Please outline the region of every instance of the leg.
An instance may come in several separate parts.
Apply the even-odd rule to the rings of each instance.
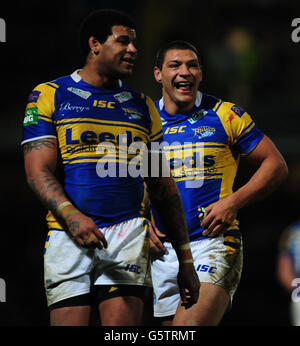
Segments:
[[[160,324],[163,326],[172,326],[173,324],[173,318],[175,316],[170,317],[170,319],[165,320]]]
[[[230,297],[228,293],[224,289],[219,286],[213,284],[207,283],[201,283],[198,302],[190,308],[186,310],[181,304],[179,305],[173,320],[173,326],[207,326],[218,325],[222,318],[228,306]]]
[[[44,256],[44,268],[46,296],[50,313],[50,324],[54,326],[84,326],[89,324],[92,302],[90,292],[90,273],[92,266],[92,258],[88,250],[76,245],[66,232],[62,231],[50,231],[48,238],[48,244]]]
[[[52,326],[88,326],[89,324],[90,319],[91,307],[89,306],[72,306],[70,307],[65,307],[53,309],[50,313],[50,322]]]
[[[141,298],[133,296],[120,296],[105,300],[99,304],[99,312],[102,326],[138,326],[141,322],[144,304]]]

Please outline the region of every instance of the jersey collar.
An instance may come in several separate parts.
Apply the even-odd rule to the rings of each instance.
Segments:
[[[78,72],[82,71],[80,70],[82,69],[78,69],[76,70],[70,75],[73,80],[77,83],[81,81],[82,79]],[[123,85],[122,81],[119,78],[118,82],[118,86],[121,88]]]
[[[202,96],[203,94],[199,91],[197,91],[196,99],[195,104],[196,107],[199,107],[201,104],[202,100]],[[160,111],[162,111],[164,107],[164,101],[163,96],[159,101],[159,107]]]
[[[169,123],[176,123],[182,121],[184,121],[197,111],[200,107],[202,103],[203,98],[203,94],[199,91],[197,91],[196,100],[194,105],[190,111],[185,114],[179,114],[181,113],[175,114],[169,114],[166,110],[164,106],[164,102],[163,97],[157,102],[160,113],[162,118]]]

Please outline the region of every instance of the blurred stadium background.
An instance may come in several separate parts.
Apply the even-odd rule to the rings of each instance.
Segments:
[[[128,83],[155,99],[160,98],[160,88],[154,81],[152,70],[156,50],[164,41],[178,38],[187,40],[198,46],[203,57],[204,79],[201,90],[239,104],[251,114],[260,128],[271,137],[287,160],[290,172],[288,180],[272,196],[241,211],[239,218],[244,240],[244,268],[241,283],[235,297],[231,311],[223,319],[222,326],[254,326],[290,325],[288,305],[290,298],[277,281],[276,272],[277,242],[283,228],[300,217],[299,205],[300,193],[300,43],[293,43],[291,21],[300,16],[300,1],[271,0],[183,1],[178,0],[108,1],[93,0],[79,1],[55,1],[47,2],[31,0],[17,3],[1,2],[0,17],[5,19],[7,27],[6,43],[0,43],[1,89],[0,105],[1,123],[0,127],[1,183],[0,207],[2,224],[0,235],[0,278],[5,280],[7,289],[6,302],[0,303],[0,325],[44,326],[49,323],[43,287],[43,273],[42,252],[47,231],[44,219],[45,211],[26,184],[20,144],[25,103],[32,88],[39,83],[69,74],[81,66],[78,53],[77,32],[79,24],[86,14],[96,8],[115,8],[131,14],[137,22],[139,55],[134,77]],[[236,185],[243,184],[250,176],[252,171],[241,163]],[[145,321],[149,326],[154,322],[148,317]]]

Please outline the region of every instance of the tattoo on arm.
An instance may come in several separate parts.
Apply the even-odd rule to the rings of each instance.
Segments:
[[[43,149],[43,147],[54,148],[56,147],[56,144],[52,140],[48,138],[44,138],[44,139],[35,140],[30,142],[25,143],[23,146],[23,150],[25,154],[32,151],[34,149],[39,151]]]
[[[57,209],[58,205],[57,198],[65,195],[63,189],[60,184],[54,176],[48,169],[44,168],[42,171],[44,174],[40,176],[37,182],[37,179],[32,179],[28,182],[30,187],[45,206],[45,207],[49,209],[55,213]]]
[[[165,229],[169,237],[174,241],[178,243],[187,240],[187,226],[183,207],[181,199],[176,186],[175,182],[173,183],[168,178],[162,179],[159,178],[155,179],[151,179],[151,182],[147,184],[149,188],[150,194],[150,198],[155,208],[161,223]],[[177,230],[174,232],[175,228]]]
[[[38,172],[38,174],[28,177],[28,183],[31,188],[44,205],[49,209],[55,213],[57,209],[59,202],[60,197],[65,196],[63,188],[54,175],[51,169],[45,164]],[[56,149],[57,143],[51,138],[45,138],[36,140],[23,144],[24,155],[33,151],[34,150],[41,151],[46,148],[51,149]]]

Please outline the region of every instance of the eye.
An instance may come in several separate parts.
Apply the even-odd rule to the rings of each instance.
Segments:
[[[172,63],[168,64],[168,67],[171,68],[178,68],[179,66],[179,64],[177,63]]]
[[[130,38],[127,36],[120,36],[117,38],[117,42],[118,42],[124,45],[128,45],[130,42]]]
[[[194,68],[200,69],[198,68],[200,68],[199,63],[195,61],[196,62],[192,62],[188,64],[189,67]]]

